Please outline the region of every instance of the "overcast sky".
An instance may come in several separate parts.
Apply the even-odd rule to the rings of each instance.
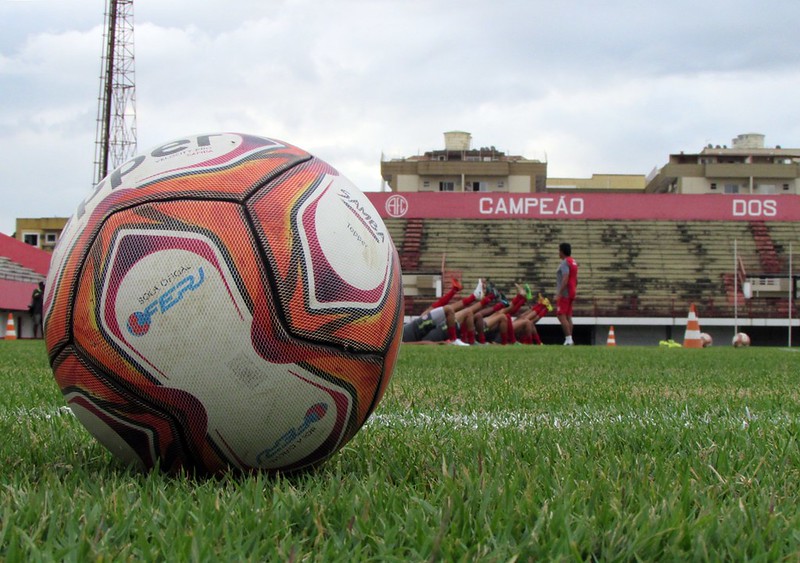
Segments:
[[[445,130],[470,131],[474,147],[489,146],[531,158],[546,159],[551,177],[589,177],[593,173],[647,174],[676,151],[699,151],[705,144],[729,144],[738,133],[764,133],[768,146],[800,147],[800,2],[793,0],[759,2],[732,0],[652,2],[630,1],[448,0],[138,0],[134,1],[136,104],[139,150],[194,132],[236,131],[274,137],[296,144],[329,162],[367,192],[381,189],[380,154],[392,159],[443,147]],[[16,217],[70,216],[91,188],[105,0],[0,0],[0,233],[13,234]]]

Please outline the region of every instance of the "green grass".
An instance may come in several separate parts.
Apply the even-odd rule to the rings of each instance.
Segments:
[[[796,353],[769,348],[685,350],[615,347],[403,347],[392,384],[376,415],[346,447],[315,472],[295,477],[231,477],[203,481],[132,472],[115,461],[68,412],[52,378],[41,342],[0,342],[0,560],[314,560],[318,561],[531,560],[797,560],[800,555],[800,372]]]

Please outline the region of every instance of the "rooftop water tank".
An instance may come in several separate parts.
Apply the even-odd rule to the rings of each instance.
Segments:
[[[471,149],[471,134],[467,132],[459,131],[444,132],[445,142],[445,149],[448,151],[466,151]]]
[[[732,140],[732,147],[735,149],[760,149],[764,148],[764,141],[765,137],[763,134],[753,133],[747,133],[745,134],[741,134]]]

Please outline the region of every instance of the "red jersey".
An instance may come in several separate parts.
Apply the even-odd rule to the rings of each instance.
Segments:
[[[569,268],[569,276],[567,284],[569,293],[569,297],[574,299],[576,295],[577,290],[578,276],[578,263],[570,256],[565,259]]]
[[[565,275],[567,278],[566,283],[557,298],[565,298],[574,299],[577,291],[578,271],[578,263],[570,256],[564,258],[557,271],[557,284],[559,288]]]

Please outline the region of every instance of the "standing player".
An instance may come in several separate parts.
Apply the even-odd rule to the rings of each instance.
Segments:
[[[32,315],[34,324],[34,339],[40,336],[43,338],[42,316],[43,310],[44,282],[40,281],[36,288],[33,290],[29,309]]]
[[[556,274],[556,314],[562,327],[565,338],[564,345],[570,346],[574,344],[572,336],[573,328],[573,304],[577,294],[578,272],[578,264],[571,256],[571,245],[563,241],[559,246],[559,255],[561,261]]]

